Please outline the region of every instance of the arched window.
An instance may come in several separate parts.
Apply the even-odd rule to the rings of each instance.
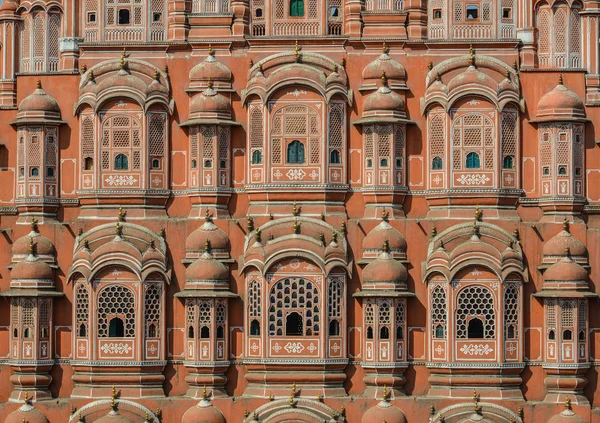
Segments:
[[[506,169],[513,169],[513,157],[511,156],[505,156],[503,160],[503,168]]]
[[[435,170],[439,170],[443,169],[443,162],[441,157],[437,156],[432,161],[432,169]]]
[[[25,328],[24,333],[24,338],[28,339],[31,338],[31,332],[30,328]]]
[[[404,338],[404,333],[403,328],[402,326],[398,326],[396,329],[396,339],[399,340],[403,340]]]
[[[252,164],[262,164],[262,154],[260,150],[254,150],[252,153]]]
[[[39,175],[39,168],[37,167],[32,167],[31,170],[31,176],[34,177],[38,177]]]
[[[224,330],[223,326],[218,326],[216,332],[216,338],[219,339],[223,339],[224,337]]]
[[[303,336],[303,319],[301,315],[297,312],[290,312],[286,317],[286,333],[285,331],[286,336]]]
[[[304,0],[290,0],[290,9],[289,16],[292,17],[300,17],[304,16]]]
[[[114,164],[114,169],[117,170],[128,170],[129,168],[128,157],[124,154],[119,154],[115,157]]]
[[[126,8],[124,8],[118,10],[118,24],[121,25],[130,25],[131,22],[130,17],[130,10]]]
[[[456,318],[456,338],[461,339],[476,337],[483,339],[494,339],[496,336],[496,328],[495,323],[496,317],[494,307],[494,297],[491,291],[487,287],[476,285],[470,285],[461,290],[457,297]]]
[[[340,164],[341,162],[340,152],[337,150],[332,150],[330,154],[330,163],[333,164]]]
[[[483,339],[484,329],[483,321],[478,318],[474,318],[469,320],[468,324],[467,333],[467,339]]]
[[[78,333],[80,337],[87,337],[87,327],[89,319],[89,295],[87,287],[84,283],[78,283],[75,292],[75,305],[76,313],[75,317],[76,325],[79,329]]]
[[[562,339],[565,340],[572,340],[572,331],[570,330],[564,330],[563,332]]]
[[[369,326],[367,329],[367,339],[373,339],[373,328]]]
[[[194,339],[195,335],[194,327],[193,326],[189,326],[188,329],[188,338],[190,339]]]
[[[202,339],[206,339],[210,338],[210,328],[207,326],[203,326],[201,329],[200,334],[200,338]]]
[[[380,328],[380,334],[379,338],[382,339],[389,339],[390,335],[388,326],[384,326]]]
[[[305,159],[305,148],[303,143],[297,140],[293,140],[288,146],[287,151],[287,162],[291,164],[297,164],[304,163]]]
[[[50,178],[53,178],[54,176],[54,168],[52,167],[47,167],[47,172],[46,176]]]
[[[125,336],[125,330],[124,323],[122,319],[118,317],[114,317],[110,320],[109,325],[109,332],[108,336],[112,338],[121,338]]]
[[[329,335],[332,336],[339,336],[340,334],[340,326],[338,321],[336,320],[332,320],[329,324]]]
[[[564,166],[559,166],[558,173],[558,175],[567,175],[567,168]]]
[[[197,161],[196,159],[192,159],[191,164],[192,169],[196,169],[197,167]]]
[[[250,330],[250,335],[253,336],[260,336],[260,324],[258,320],[256,319],[255,319],[251,321]]]
[[[83,323],[82,322],[79,326],[79,333],[78,331],[79,337],[85,337],[87,336],[87,332],[86,325]]]
[[[482,166],[480,166],[480,161],[479,154],[478,154],[474,152],[471,152],[467,154],[466,159],[466,168],[469,169],[478,169]]]
[[[550,330],[548,334],[548,339],[551,340],[555,340],[556,338],[555,332],[554,330]]]

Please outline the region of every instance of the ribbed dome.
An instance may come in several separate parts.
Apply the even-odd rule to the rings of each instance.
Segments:
[[[393,259],[389,254],[387,244],[378,258],[367,265],[362,272],[363,284],[375,284],[379,283],[384,284],[393,284],[406,282],[408,275],[406,268],[403,264],[398,261]]]
[[[469,84],[473,84],[486,86],[492,88],[495,92],[498,86],[498,85],[494,79],[487,75],[477,70],[474,66],[470,66],[466,71],[459,74],[452,78],[448,84],[447,83],[449,92],[461,86]]]
[[[578,239],[572,236],[566,228],[560,232],[549,240],[543,245],[542,252],[542,256],[564,256],[566,249],[569,249],[570,256],[577,257],[586,257],[588,252],[585,244]]]
[[[225,423],[226,421],[223,415],[219,409],[214,407],[208,400],[204,399],[199,403],[186,411],[182,419],[182,423]]]
[[[580,119],[586,116],[584,103],[579,96],[565,87],[562,83],[562,76],[557,86],[551,91],[543,96],[538,103],[536,118],[544,120],[555,120],[579,118]]]
[[[205,91],[195,96],[192,100],[190,106],[190,115],[199,114],[225,114],[230,116],[230,112],[231,108],[229,99],[223,95],[216,92],[210,85]]]
[[[186,244],[185,245],[186,251],[203,251],[207,240],[209,243],[211,250],[223,250],[228,251],[230,247],[230,242],[227,234],[211,221],[207,220],[202,226],[191,233],[186,240]]]
[[[402,65],[390,57],[387,53],[383,53],[377,59],[366,66],[363,71],[363,79],[376,79],[380,77],[383,71],[388,78],[395,80],[406,80],[406,71]]]
[[[229,272],[226,266],[214,259],[210,253],[205,252],[202,256],[193,262],[186,270],[186,281],[212,281],[221,282],[229,280]]]
[[[586,423],[586,420],[582,417],[578,415],[569,408],[567,408],[560,413],[551,418],[548,423]]]
[[[19,408],[8,415],[4,421],[4,423],[21,423],[24,421],[28,423],[48,423],[48,420],[43,413],[38,410],[30,404],[26,403]]]
[[[406,241],[401,233],[396,229],[391,226],[388,222],[384,220],[372,230],[367,235],[364,239],[362,245],[363,251],[368,250],[381,250],[382,247],[385,241],[388,241],[388,244],[391,251],[400,251],[405,252],[407,247]]]
[[[53,244],[48,238],[32,230],[29,234],[20,238],[13,244],[12,251],[13,256],[25,256],[29,254],[29,247],[32,239],[33,239],[34,251],[37,256],[55,256],[56,252],[55,246]]]
[[[137,77],[132,75],[122,68],[120,71],[113,75],[107,78],[103,79],[98,85],[97,91],[102,92],[105,90],[112,90],[119,88],[134,89],[143,93],[146,93],[148,88],[147,84],[141,79]]]
[[[38,258],[30,254],[26,259],[22,260],[13,267],[11,271],[11,280],[49,280],[53,279],[53,272],[51,267],[45,262],[38,260]]]
[[[588,277],[588,272],[579,264],[573,261],[569,257],[565,257],[558,262],[551,265],[544,274],[544,280],[548,282],[552,281],[561,282],[572,282],[587,281]]]
[[[211,53],[204,61],[192,68],[189,74],[189,80],[203,80],[224,81],[230,82],[232,76],[232,72],[228,67],[217,61]]]
[[[367,97],[364,104],[364,111],[367,112],[380,110],[385,111],[404,111],[405,105],[402,97],[391,90],[386,86],[381,86],[378,90]]]
[[[372,407],[366,411],[362,418],[362,423],[380,423],[384,422],[389,423],[406,423],[406,418],[401,410],[386,401],[380,401],[376,406]]]
[[[41,83],[38,81],[37,89],[31,94],[22,100],[19,106],[19,112],[29,112],[33,111],[40,112],[51,112],[60,113],[60,108],[58,102],[51,96],[46,94],[46,93],[41,87]]]

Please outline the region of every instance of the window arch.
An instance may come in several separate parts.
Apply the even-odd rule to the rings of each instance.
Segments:
[[[105,287],[98,295],[97,305],[98,337],[105,338],[111,336],[111,328],[118,329],[120,324],[117,320],[112,323],[115,318],[119,319],[123,325],[123,337],[130,338],[135,337],[136,331],[135,319],[136,315],[135,301],[135,297],[132,290],[125,286],[116,284]]]
[[[54,9],[49,12],[43,11],[35,8],[32,12],[24,14],[22,23],[19,28],[21,42],[20,51],[20,72],[24,73],[37,72],[57,72],[59,69],[59,40],[61,36],[61,14]]]
[[[118,154],[115,156],[114,165],[114,169],[117,170],[129,170],[129,161],[128,157],[124,154],[120,153],[122,154]]]
[[[124,323],[122,319],[118,317],[114,317],[110,319],[109,324],[109,332],[108,337],[115,338],[113,337],[120,338],[121,338],[125,336],[125,327]]]
[[[443,168],[443,161],[441,157],[437,156],[433,158],[432,163],[432,169],[435,170],[442,170]]]
[[[273,285],[270,291],[269,298],[269,336],[283,336],[289,333],[295,333],[295,336],[319,336],[321,325],[321,317],[319,306],[319,292],[316,284],[308,279],[300,278],[286,278],[280,280]],[[303,330],[299,332],[299,327]]]
[[[341,158],[339,150],[332,150],[330,153],[330,163],[333,164],[341,164]]]
[[[478,285],[464,287],[457,296],[456,317],[456,337],[459,339],[466,339],[476,335],[481,335],[481,339],[494,339],[496,336],[496,318],[494,306],[494,297],[490,289],[486,287]],[[477,320],[481,321],[482,329],[483,330],[479,331]]]
[[[262,164],[262,154],[260,150],[254,150],[252,153],[252,164]]]
[[[301,164],[305,162],[305,148],[303,143],[298,140],[294,140],[288,145],[287,150],[287,163],[294,164]]]
[[[466,159],[466,168],[469,169],[479,169],[480,167],[480,159],[479,154],[478,154],[474,152],[471,152],[467,154]]]

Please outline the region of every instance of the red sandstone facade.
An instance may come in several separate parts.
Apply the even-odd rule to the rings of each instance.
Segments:
[[[383,422],[600,422],[597,364],[600,324],[597,313],[600,272],[600,157],[595,123],[600,119],[600,6],[596,1],[379,0],[4,0],[0,8],[0,265],[0,421],[12,423]]]

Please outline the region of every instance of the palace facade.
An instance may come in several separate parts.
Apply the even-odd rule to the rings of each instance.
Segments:
[[[0,421],[8,423],[337,423],[600,422],[600,317],[597,313],[600,278],[600,103],[600,3],[595,0],[151,0],[4,0],[0,7],[0,405]]]

